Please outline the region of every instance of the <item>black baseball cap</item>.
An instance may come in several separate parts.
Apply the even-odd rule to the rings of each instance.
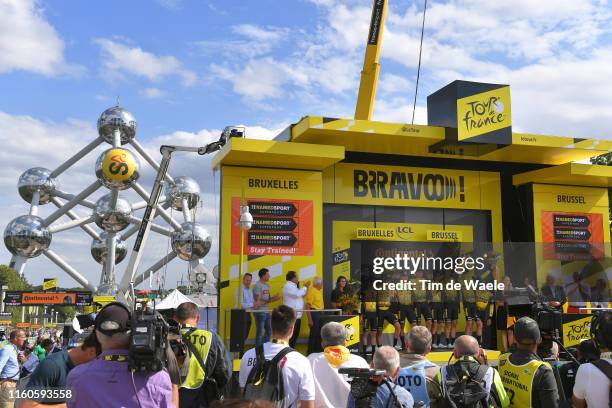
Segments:
[[[517,320],[514,326],[514,335],[518,343],[523,344],[537,344],[541,339],[541,335],[539,327],[536,321],[529,317],[522,317]]]
[[[117,333],[127,332],[130,328],[131,319],[131,315],[128,308],[124,304],[117,302],[112,302],[103,307],[98,313],[95,320],[95,330],[106,335],[111,336]]]

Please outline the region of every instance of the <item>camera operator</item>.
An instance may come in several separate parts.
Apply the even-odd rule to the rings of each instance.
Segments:
[[[189,351],[190,357],[186,376],[179,390],[179,407],[207,407],[212,401],[220,399],[229,379],[229,374],[226,362],[226,353],[222,341],[216,333],[197,328],[200,315],[197,305],[191,302],[184,302],[177,307],[175,314],[175,319],[181,326],[181,332],[182,338]]]
[[[102,308],[97,315],[95,321],[95,333],[102,350],[101,354],[94,360],[88,363],[78,365],[69,372],[66,382],[66,386],[72,393],[72,398],[67,402],[68,407],[106,408],[111,407],[138,408],[158,408],[174,407],[171,381],[170,376],[166,370],[155,372],[131,372],[128,368],[128,351],[131,339],[130,327],[131,321],[131,314],[128,307],[118,302],[111,302]]]
[[[592,318],[591,331],[601,352],[600,358],[589,363],[583,364],[579,367],[576,375],[576,379],[573,391],[573,400],[575,408],[594,407],[608,407],[610,402],[610,392],[612,372],[612,312],[604,312],[601,314]]]
[[[513,405],[522,407],[545,408],[558,408],[559,400],[556,380],[551,366],[537,356],[538,345],[542,342],[540,330],[536,321],[528,317],[521,317],[515,324],[514,328],[517,350],[512,353],[499,356],[499,372],[503,383]]]
[[[398,351],[394,348],[390,346],[384,346],[377,349],[373,357],[372,364],[372,368],[386,371],[385,376],[379,380],[379,385],[373,398],[371,405],[372,408],[412,408],[414,404],[414,400],[409,391],[394,383],[400,371],[400,359]]]

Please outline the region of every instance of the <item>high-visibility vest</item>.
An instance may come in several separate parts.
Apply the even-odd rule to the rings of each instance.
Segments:
[[[535,359],[521,365],[516,365],[510,362],[509,358],[510,353],[500,355],[498,370],[503,384],[508,394],[510,402],[510,406],[521,407],[532,407],[532,399],[533,382],[538,368],[543,365],[549,365],[546,362]]]
[[[195,329],[191,327],[185,327],[180,329],[185,341],[189,341],[194,347],[200,356],[203,363],[206,364],[208,356],[210,351],[212,339],[212,334],[210,331],[199,329]],[[204,367],[201,366],[196,356],[190,353],[189,367],[187,375],[181,386],[190,389],[197,389],[202,386],[205,376]]]
[[[425,407],[430,407],[430,401],[427,389],[427,383],[425,373],[425,368],[434,367],[436,366],[427,360],[425,360],[413,365],[401,368],[395,381],[395,383],[409,391],[413,397],[415,404],[421,401],[425,403]]]

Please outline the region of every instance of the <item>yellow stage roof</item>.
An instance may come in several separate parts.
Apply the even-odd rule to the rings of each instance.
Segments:
[[[344,159],[345,148],[341,146],[319,145],[250,139],[236,138],[231,138],[224,148],[215,155],[212,162],[212,167],[217,169],[221,165],[229,165],[311,170],[322,170]]]
[[[455,154],[430,153],[430,146],[443,143],[446,139],[446,129],[442,127],[415,125],[362,120],[329,118],[308,116],[304,118],[291,128],[289,141],[322,145],[337,145],[345,147],[347,151],[380,153],[385,154],[412,155],[417,156],[474,160],[499,161],[558,165],[586,159],[612,151],[612,141],[587,139],[576,139],[571,137],[551,136],[514,133],[512,145],[500,147],[493,145],[481,145],[465,143],[456,143],[450,148]],[[458,151],[463,151],[466,155],[461,155]]]
[[[513,185],[520,185],[534,182],[536,183],[583,186],[590,187],[612,187],[612,166],[593,165],[576,163],[568,163],[566,164],[532,171],[519,174],[513,176]]]

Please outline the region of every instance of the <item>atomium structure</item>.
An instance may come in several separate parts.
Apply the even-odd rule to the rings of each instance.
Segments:
[[[21,175],[18,182],[18,193],[30,206],[29,214],[20,216],[12,220],[4,229],[4,244],[13,255],[10,265],[23,276],[27,260],[41,255],[45,256],[84,287],[98,294],[115,295],[117,291],[116,266],[125,259],[128,251],[127,240],[138,232],[141,220],[133,213],[146,207],[149,195],[139,181],[142,160],[157,171],[160,165],[150,156],[136,139],[137,122],[131,113],[117,105],[103,112],[97,123],[98,137],[52,171],[41,167],[30,168]],[[211,248],[211,238],[208,232],[196,222],[193,210],[200,201],[200,188],[195,180],[185,176],[176,178],[166,175],[164,194],[159,201],[155,216],[163,219],[166,225],[152,224],[151,231],[169,238],[172,250],[135,277],[134,286],[138,285],[161,269],[176,257],[189,263],[190,274],[197,273],[200,279],[214,279],[201,262]],[[53,235],[73,228],[80,228],[92,238],[90,250],[94,260],[102,266],[99,283],[95,285],[67,263],[65,259],[51,249]],[[82,191],[74,195],[60,189],[59,176],[103,143],[108,143],[111,147],[102,152],[96,160],[94,170],[96,179]],[[39,206],[53,203],[57,209],[45,218],[38,216]],[[132,203],[119,191],[131,189],[144,201]],[[91,214],[86,217],[80,217],[72,210],[77,206],[85,206]],[[100,189],[109,191],[94,202],[87,198]],[[183,221],[174,220],[170,208],[182,214]],[[128,149],[123,145],[130,145],[137,154]]]

